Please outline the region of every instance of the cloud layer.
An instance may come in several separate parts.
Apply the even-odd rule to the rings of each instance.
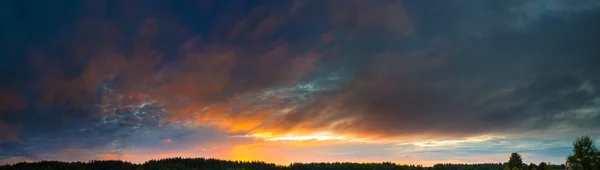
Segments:
[[[30,20],[20,20],[16,11],[8,12],[5,43],[13,46],[2,47],[5,58],[0,71],[3,81],[0,91],[0,133],[0,156],[2,160],[79,159],[147,159],[138,155],[150,147],[163,147],[164,151],[153,155],[179,155],[171,152],[191,145],[210,156],[228,159],[256,159],[256,155],[240,154],[238,146],[256,146],[252,153],[279,148],[289,149],[263,157],[272,160],[302,148],[310,148],[306,155],[325,145],[341,149],[322,154],[323,158],[363,161],[408,158],[397,155],[421,155],[408,160],[422,161],[459,153],[454,162],[474,161],[468,154],[484,152],[486,146],[502,145],[497,153],[487,153],[491,159],[505,151],[522,150],[527,153],[527,148],[511,148],[506,142],[529,144],[560,137],[552,147],[533,149],[537,152],[568,152],[564,141],[583,134],[596,135],[600,125],[600,85],[598,43],[598,6],[560,1],[439,1],[432,3],[417,1],[297,1],[271,3],[202,1],[197,2],[141,1],[122,2],[100,1],[48,5],[44,11],[68,9],[56,14],[39,15],[27,4],[8,4],[4,6],[23,6]],[[397,151],[398,147],[425,147],[441,143],[459,146],[430,155],[428,151]],[[463,148],[463,141],[487,136],[480,146]],[[351,150],[350,146],[373,148],[385,154],[369,153],[369,149]],[[290,141],[321,141],[301,147]],[[357,157],[358,151],[374,157]],[[219,143],[228,144],[220,149],[212,149]],[[181,149],[181,155],[191,155]]]

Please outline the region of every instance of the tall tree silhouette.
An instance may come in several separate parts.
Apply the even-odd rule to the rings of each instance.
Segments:
[[[508,162],[509,166],[511,169],[515,167],[519,169],[523,168],[522,167],[523,162],[521,156],[521,155],[516,152],[512,153],[510,157]]]
[[[568,156],[567,160],[570,164],[575,166],[579,166],[584,170],[592,170],[593,167],[595,162],[599,162],[598,157],[600,156],[598,152],[598,149],[595,147],[594,142],[590,137],[586,135],[579,138],[573,143],[573,154]]]

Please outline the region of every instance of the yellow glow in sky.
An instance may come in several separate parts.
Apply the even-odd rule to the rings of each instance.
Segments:
[[[261,133],[249,135],[247,136],[263,139],[269,141],[299,141],[316,140],[320,141],[329,140],[348,140],[348,138],[344,136],[342,136],[334,135],[328,132],[319,132],[321,133],[317,133],[305,135],[287,134],[283,135],[273,135],[269,133]]]

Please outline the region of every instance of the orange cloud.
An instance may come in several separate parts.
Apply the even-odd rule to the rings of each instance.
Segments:
[[[98,102],[101,108],[109,111],[99,114],[112,114],[111,110],[141,103],[146,99],[154,101],[166,110],[161,116],[163,123],[172,123],[191,124],[199,126],[211,126],[230,134],[263,135],[265,140],[319,140],[324,139],[369,141],[377,139],[394,138],[399,134],[384,128],[372,127],[381,117],[369,116],[375,107],[348,109],[353,106],[359,105],[363,95],[375,98],[371,91],[381,96],[387,90],[393,90],[393,85],[381,86],[386,79],[397,76],[405,71],[393,64],[394,54],[375,56],[378,60],[374,63],[363,63],[370,66],[380,64],[382,67],[373,67],[368,73],[391,72],[395,75],[375,75],[371,78],[350,82],[344,90],[351,90],[350,94],[321,98],[315,101],[309,101],[306,107],[294,108],[295,102],[282,106],[282,100],[276,96],[256,102],[248,102],[244,97],[256,95],[263,91],[282,86],[291,86],[314,71],[318,63],[325,55],[311,47],[304,53],[296,46],[284,40],[268,43],[258,43],[247,46],[232,45],[209,38],[203,39],[198,35],[177,44],[174,58],[164,58],[166,52],[157,40],[157,34],[180,35],[169,32],[163,33],[161,28],[181,28],[181,26],[167,19],[158,17],[145,19],[140,25],[136,35],[131,44],[133,50],[126,52],[117,49],[124,27],[118,23],[84,20],[72,34],[60,42],[64,48],[73,57],[67,57],[65,63],[61,60],[51,61],[38,61],[38,64],[49,63],[40,70],[44,73],[38,84],[44,103],[65,104],[76,107],[85,107],[88,103]],[[395,36],[407,36],[412,34],[414,28],[400,2],[386,3],[376,3],[372,1],[354,1],[340,7],[332,17],[335,24],[349,24],[349,32],[373,29],[380,29]],[[281,16],[256,9],[249,17],[241,21],[230,33],[231,37],[243,37],[262,36],[279,28],[290,15]],[[105,85],[117,94],[112,96],[98,96],[99,85]],[[322,37],[317,37],[316,42],[331,43],[332,36],[329,32]],[[78,75],[68,75],[70,67],[82,68]]]
[[[70,57],[58,60],[50,60],[48,56],[37,56],[38,60],[34,60],[33,64],[42,68],[40,71],[42,76],[38,83],[38,87],[42,93],[42,102],[46,104],[64,104],[76,107],[83,107],[97,99],[97,88],[107,77],[120,75],[125,81],[123,89],[132,89],[144,82],[148,81],[149,76],[153,73],[152,70],[159,63],[162,56],[156,51],[154,45],[147,42],[152,40],[151,30],[156,26],[155,20],[147,20],[140,28],[140,33],[136,39],[133,52],[131,56],[127,56],[117,51],[116,47],[119,31],[118,24],[89,20],[83,20],[74,31],[73,35],[68,36],[56,43],[64,45],[61,48],[71,54]],[[71,67],[83,67],[83,70],[75,77],[68,76]]]
[[[162,123],[177,122],[191,122],[197,125],[210,125],[231,133],[252,131],[258,128],[271,127],[278,121],[272,114],[273,108],[247,111],[242,110],[250,107],[241,106],[235,111],[230,111],[232,106],[229,102],[239,95],[251,94],[280,84],[291,85],[312,72],[321,56],[318,51],[300,52],[292,45],[284,41],[271,44],[256,44],[252,46],[241,46],[225,45],[221,42],[208,41],[196,36],[180,43],[176,51],[177,58],[165,62],[163,47],[157,41],[157,34],[167,34],[177,36],[187,33],[160,32],[183,27],[165,18],[151,17],[142,21],[131,43],[132,50],[125,52],[116,47],[121,42],[127,26],[120,21],[108,22],[85,18],[65,36],[56,40],[57,53],[66,54],[55,57],[42,55],[36,48],[31,50],[32,64],[42,76],[37,83],[37,87],[41,94],[40,104],[87,108],[94,104],[99,107],[101,111],[89,116],[106,116],[112,114],[118,109],[138,105],[146,100],[154,101],[166,110]],[[279,28],[288,16],[269,13],[257,7],[251,16],[241,21],[230,35],[235,36],[260,37]],[[114,94],[106,95],[99,91],[104,85]],[[81,71],[73,75],[73,68]],[[248,33],[245,28],[252,28]],[[244,103],[248,105],[258,103]]]

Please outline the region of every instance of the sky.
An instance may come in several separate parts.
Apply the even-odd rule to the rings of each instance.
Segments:
[[[294,162],[389,162],[430,166],[436,163],[492,163],[507,162],[511,152],[520,152],[525,163],[549,162],[560,165],[572,151],[572,141],[585,134],[600,142],[600,24],[600,1],[590,0],[404,0],[262,0],[64,0],[56,1],[8,0],[0,3],[0,165],[24,161],[55,160],[67,161],[108,160],[118,159],[139,163],[152,159],[172,157],[202,157],[235,160],[258,160],[285,165]]]

